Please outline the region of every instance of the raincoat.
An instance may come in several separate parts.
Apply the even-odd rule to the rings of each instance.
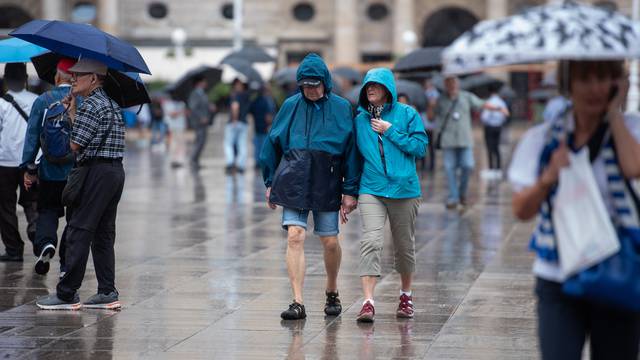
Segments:
[[[385,68],[377,68],[369,71],[365,77],[359,99],[358,115],[356,117],[357,146],[364,160],[359,193],[380,196],[393,199],[412,198],[421,196],[420,182],[416,170],[415,160],[424,156],[428,140],[421,117],[417,111],[411,106],[397,102],[397,93],[392,72]],[[382,135],[382,154],[379,143],[378,135],[371,127],[370,121],[372,117],[367,108],[369,104],[366,94],[367,84],[372,82],[381,84],[387,89],[391,102],[385,105],[380,117],[393,125]]]
[[[357,196],[361,165],[361,161],[355,143],[354,124],[350,103],[341,97],[332,93],[333,84],[329,70],[323,60],[317,54],[310,54],[303,60],[297,71],[297,80],[308,78],[321,79],[325,88],[325,96],[314,102],[306,99],[301,91],[285,100],[275,119],[271,130],[260,154],[260,160],[265,185],[272,188],[270,202],[289,208],[322,211],[336,211],[340,209],[342,194]]]

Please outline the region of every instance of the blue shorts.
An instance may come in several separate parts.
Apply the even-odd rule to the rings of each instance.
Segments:
[[[339,227],[338,223],[339,219],[339,214],[337,211],[333,212],[319,212],[313,211],[314,227],[314,233],[319,236],[325,237],[338,235],[339,231]],[[300,226],[306,230],[308,217],[310,210],[302,210],[287,208],[283,208],[283,215],[282,226],[284,230],[287,230],[289,225]]]

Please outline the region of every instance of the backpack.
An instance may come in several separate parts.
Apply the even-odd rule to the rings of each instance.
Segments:
[[[64,106],[61,102],[54,102],[46,109],[42,122],[42,130],[40,136],[40,143],[44,157],[52,164],[66,164],[74,161],[74,155],[70,147],[71,125],[69,121],[65,118],[65,114],[66,110]]]

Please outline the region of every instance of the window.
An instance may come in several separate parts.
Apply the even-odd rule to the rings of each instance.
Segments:
[[[312,20],[315,15],[315,10],[313,6],[309,3],[300,3],[295,5],[292,10],[294,18],[299,21],[303,22],[307,22]]]
[[[609,11],[613,12],[618,10],[618,7],[616,3],[612,1],[597,1],[594,5],[598,7],[600,7],[608,11]]]
[[[76,4],[73,8],[71,12],[71,21],[77,23],[89,23],[93,22],[96,18],[97,10],[95,4],[85,2],[81,2]]]
[[[367,14],[369,18],[370,19],[374,21],[380,21],[385,19],[389,14],[389,10],[387,6],[385,4],[381,3],[374,3],[369,6],[367,10]]]
[[[152,2],[148,7],[148,12],[149,16],[155,19],[161,19],[165,18],[168,14],[168,10],[167,5],[161,2]]]
[[[234,11],[233,4],[231,3],[225,3],[221,8],[221,12],[222,16],[226,19],[231,20],[234,18]]]
[[[288,65],[297,64],[301,63],[304,58],[310,53],[315,53],[321,56],[322,56],[322,52],[318,50],[312,50],[308,51],[288,51],[286,54],[286,62]]]

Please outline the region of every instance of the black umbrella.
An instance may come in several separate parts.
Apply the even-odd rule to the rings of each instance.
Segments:
[[[273,79],[278,85],[293,84],[297,82],[296,78],[297,72],[297,67],[286,67],[278,70],[273,74]]]
[[[529,92],[528,96],[529,98],[530,99],[536,101],[545,101],[554,97],[558,94],[557,90],[553,88],[540,88]]]
[[[247,83],[258,82],[256,83],[262,84],[263,82],[261,75],[258,73],[248,61],[240,59],[233,59],[223,63],[230,66],[234,69],[239,73],[246,77]]]
[[[150,99],[146,88],[144,84],[137,73],[125,73],[109,68],[103,86],[106,93],[123,108],[149,103]],[[62,56],[48,51],[47,53],[31,58],[33,64],[37,72],[40,79],[54,85],[55,81],[54,79],[57,69],[57,65]]]
[[[517,97],[517,94],[514,89],[507,85],[503,85],[501,89],[499,91],[499,96],[506,99],[513,99]]]
[[[442,66],[441,58],[443,47],[429,47],[425,48],[422,48],[415,50],[401,58],[396,63],[393,70],[397,72],[426,71],[437,70]]]
[[[237,51],[232,52],[223,58],[221,64],[227,63],[230,61],[239,59],[251,63],[274,62],[275,58],[270,55],[263,49],[259,47],[253,46],[248,46],[241,49]]]
[[[338,67],[332,71],[332,75],[334,75],[345,79],[352,82],[353,84],[357,84],[361,82],[363,78],[361,73],[355,69],[354,69],[350,67]]]
[[[191,92],[193,89],[193,79],[198,76],[203,76],[207,82],[207,87],[206,91],[210,90],[215,85],[221,80],[222,70],[212,67],[203,65],[189,71],[182,76],[174,83],[168,86],[165,90],[176,100],[187,101]]]
[[[485,87],[496,86],[498,87],[503,85],[504,81],[498,79],[484,73],[479,74],[471,75],[460,80],[460,87],[465,90],[470,90]]]

